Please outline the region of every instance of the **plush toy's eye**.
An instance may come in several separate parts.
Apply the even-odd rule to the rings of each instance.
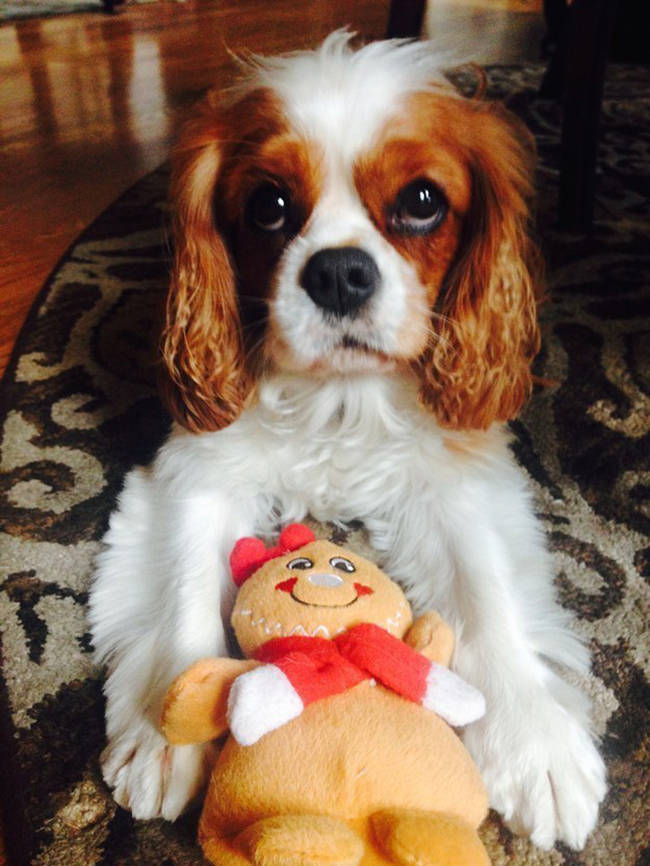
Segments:
[[[287,568],[292,569],[297,569],[302,570],[309,569],[313,567],[313,562],[309,559],[305,557],[300,557],[291,561],[287,564]]]
[[[343,571],[347,573],[351,573],[356,571],[355,567],[352,562],[347,559],[343,557],[333,557],[329,562],[331,566],[339,570]]]

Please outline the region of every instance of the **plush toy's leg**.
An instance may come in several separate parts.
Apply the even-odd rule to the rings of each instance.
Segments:
[[[334,866],[356,866],[360,863],[364,848],[362,840],[343,822],[331,817],[312,815],[282,815],[260,820],[237,836],[237,845],[247,854],[254,866],[323,866],[328,863]]]
[[[250,860],[233,844],[233,840],[216,837],[210,837],[201,840],[201,845],[205,859],[216,866],[251,866]]]
[[[374,813],[370,820],[375,842],[390,861],[401,866],[469,866],[489,866],[490,862],[486,851],[475,829],[469,824],[458,817],[443,814],[405,810],[386,811]]]

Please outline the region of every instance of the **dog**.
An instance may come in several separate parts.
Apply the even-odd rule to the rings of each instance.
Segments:
[[[579,849],[594,826],[606,786],[604,766],[590,732],[588,699],[556,673],[557,664],[585,673],[590,656],[554,599],[551,565],[523,475],[514,463],[504,422],[515,417],[531,391],[531,362],[539,348],[537,317],[539,258],[529,233],[533,147],[522,125],[501,106],[460,96],[440,73],[440,56],[431,44],[389,41],[354,48],[348,31],[336,31],[317,49],[275,58],[251,58],[231,91],[209,94],[185,127],[173,157],[174,261],[161,340],[162,395],[176,422],[151,466],[129,473],[99,556],[90,601],[91,627],[98,660],[106,666],[107,738],[102,771],[118,802],[139,818],[175,818],[201,789],[212,761],[210,747],[169,747],[158,730],[161,697],[175,675],[199,658],[227,653],[226,619],[233,601],[227,555],[242,535],[273,535],[281,525],[306,517],[342,524],[362,520],[385,570],[403,585],[416,612],[435,607],[460,636],[452,667],[486,694],[487,714],[462,732],[465,743],[481,770],[492,804],[512,826],[546,849],[559,840]]]

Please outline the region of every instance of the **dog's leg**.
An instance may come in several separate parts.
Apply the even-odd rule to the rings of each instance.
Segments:
[[[588,668],[588,652],[567,626],[567,616],[554,601],[549,559],[522,483],[507,484],[507,471],[497,487],[460,486],[399,511],[392,533],[396,548],[387,555],[387,571],[403,580],[418,608],[436,607],[459,636],[452,666],[467,680],[483,690],[488,708],[484,718],[465,729],[464,740],[482,772],[492,803],[517,830],[529,833],[536,844],[549,848],[557,838],[579,850],[597,821],[598,806],[606,790],[604,765],[589,730],[587,698],[552,671],[546,660],[558,661],[583,672]],[[383,531],[384,548],[391,532]]]
[[[604,765],[589,730],[588,702],[578,689],[561,680],[535,650],[539,642],[538,621],[548,620],[550,633],[555,633],[563,645],[564,659],[573,636],[561,628],[556,612],[531,596],[528,603],[513,589],[518,576],[503,557],[508,552],[495,539],[489,554],[490,539],[487,534],[483,539],[477,538],[475,551],[466,550],[458,556],[460,584],[466,591],[460,605],[468,615],[473,608],[475,619],[466,630],[455,658],[455,667],[467,680],[477,682],[484,691],[489,711],[483,719],[467,728],[463,739],[479,765],[489,793],[491,805],[502,813],[515,831],[529,834],[533,842],[547,849],[558,839],[579,850],[597,821],[599,803],[606,793]],[[489,609],[476,593],[476,576],[480,576],[481,584],[496,589]],[[581,667],[585,652],[576,640],[574,667]],[[483,607],[483,619],[477,612]]]
[[[174,677],[198,658],[228,653],[222,620],[234,591],[229,575],[227,556],[235,540],[253,530],[254,501],[245,509],[224,495],[199,493],[197,489],[171,489],[156,477],[155,471],[134,470],[127,478],[117,511],[113,514],[104,552],[100,555],[90,601],[90,618],[97,659],[107,665],[106,714],[108,744],[102,758],[104,776],[118,802],[139,818],[163,817],[174,820],[201,787],[209,767],[210,746],[168,746],[158,729],[162,695]]]

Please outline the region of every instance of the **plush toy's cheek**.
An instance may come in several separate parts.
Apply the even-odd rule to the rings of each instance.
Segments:
[[[299,578],[291,578],[277,584],[275,587],[276,590],[280,590],[289,593],[291,593],[298,579]]]
[[[373,589],[367,586],[360,583],[355,583],[354,585],[357,592],[357,596],[369,595],[374,593]]]

